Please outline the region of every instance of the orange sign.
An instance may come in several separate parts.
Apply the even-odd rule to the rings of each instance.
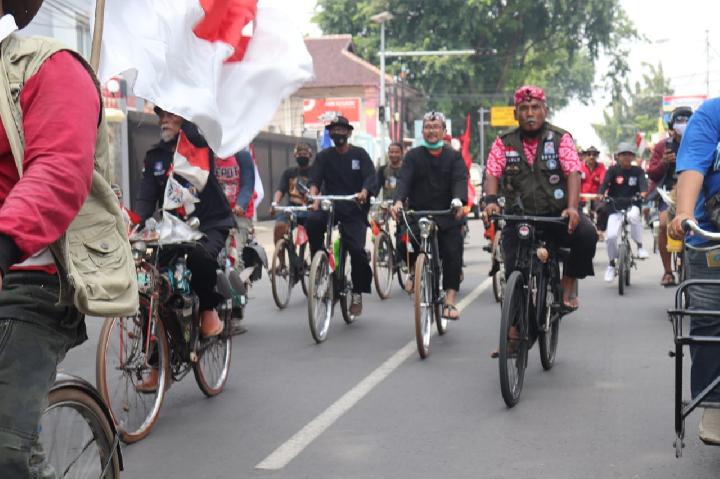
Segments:
[[[335,117],[340,115],[346,117],[352,125],[360,122],[360,98],[319,98],[317,99],[303,99],[304,115],[304,123],[306,128],[321,128]]]

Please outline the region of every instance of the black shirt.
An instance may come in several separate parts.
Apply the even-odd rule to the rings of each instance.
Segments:
[[[639,166],[632,166],[626,170],[618,165],[613,165],[606,173],[603,183],[600,188],[599,193],[602,194],[608,191],[608,196],[616,200],[627,200],[615,204],[620,208],[626,208],[629,204],[628,199],[633,198],[636,194],[647,191],[647,182],[645,173]]]
[[[408,208],[416,210],[442,210],[450,208],[451,201],[455,198],[460,199],[466,205],[468,197],[468,171],[460,153],[451,148],[444,146],[440,157],[435,157],[424,147],[417,147],[408,151],[404,159],[400,175],[400,181],[394,196],[395,201],[408,201]]]
[[[348,151],[342,155],[335,147],[324,149],[317,155],[310,172],[309,186],[315,186],[328,195],[345,195],[356,194],[365,188],[370,195],[375,191],[376,175],[374,165],[369,155],[364,149],[351,145]],[[347,203],[338,203],[335,210],[339,213],[363,212],[357,206]]]
[[[305,195],[301,193],[297,186],[299,182],[307,186],[309,180],[310,168],[302,169],[296,165],[285,170],[281,178],[278,190],[279,191],[288,196],[288,205],[305,205]]]

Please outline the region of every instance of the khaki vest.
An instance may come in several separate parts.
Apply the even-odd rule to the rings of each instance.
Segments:
[[[567,206],[567,190],[566,179],[561,168],[559,157],[559,152],[561,137],[568,132],[547,123],[541,133],[536,156],[531,167],[526,157],[519,129],[512,130],[500,137],[506,151],[505,156],[506,164],[502,182],[502,193],[505,197],[505,208],[511,213],[517,206],[522,205],[524,214],[533,215],[559,215]]]
[[[135,314],[138,308],[138,295],[134,262],[118,200],[111,187],[112,177],[112,164],[109,154],[108,132],[101,100],[101,115],[99,119],[91,190],[84,204],[64,235],[50,246],[60,277],[60,304],[73,305],[84,314],[99,316],[119,316]],[[91,67],[81,56],[54,40],[43,38],[23,38],[13,34],[0,43],[0,116],[9,140],[18,170],[21,176],[24,156],[24,138],[22,116],[19,100],[24,85],[51,55],[60,51],[68,51],[74,54],[92,76],[100,93],[100,86]],[[68,88],[71,95],[72,85],[58,85],[57,88]]]

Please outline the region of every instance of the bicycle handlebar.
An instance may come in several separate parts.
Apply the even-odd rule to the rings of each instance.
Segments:
[[[408,216],[447,216],[455,214],[456,210],[452,208],[444,210],[406,210],[408,211],[403,210],[404,214]]]
[[[308,195],[308,199],[311,201],[324,201],[324,200],[333,202],[346,201],[354,201],[357,199],[357,195],[353,194],[351,195]]]
[[[528,215],[518,215],[494,214],[490,216],[492,220],[502,219],[506,221],[515,221],[520,222],[520,221],[532,223],[554,223],[563,224],[568,222],[568,218],[563,216],[555,217],[534,216]]]
[[[711,241],[720,242],[720,233],[715,232],[711,232],[704,230],[698,225],[696,221],[688,219],[683,221],[682,224],[683,229],[687,232],[691,231],[699,236],[703,238]]]
[[[370,205],[375,206],[379,206],[383,208],[389,208],[393,205],[393,201],[391,200],[379,200],[375,198],[371,198],[370,203]]]
[[[272,209],[275,211],[282,212],[305,212],[309,211],[309,207],[307,206],[282,206],[272,205]]]

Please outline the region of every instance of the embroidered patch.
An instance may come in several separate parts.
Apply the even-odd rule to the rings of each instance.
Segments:
[[[558,164],[557,160],[548,160],[547,162],[547,166],[549,170],[555,170],[558,168]]]
[[[561,189],[557,189],[554,191],[554,195],[555,199],[559,200],[564,198],[565,194],[563,190]]]
[[[560,181],[560,176],[558,175],[553,175],[549,177],[549,180],[550,184],[555,185],[559,183]]]
[[[555,155],[555,149],[554,142],[550,141],[546,141],[544,144],[544,155]]]
[[[718,249],[707,251],[706,256],[707,264],[709,268],[720,268],[720,250]]]
[[[356,159],[353,159],[352,162],[352,170],[360,170],[360,160]]]
[[[636,177],[629,177],[628,180],[628,185],[631,186],[636,186],[638,183],[638,178]]]

